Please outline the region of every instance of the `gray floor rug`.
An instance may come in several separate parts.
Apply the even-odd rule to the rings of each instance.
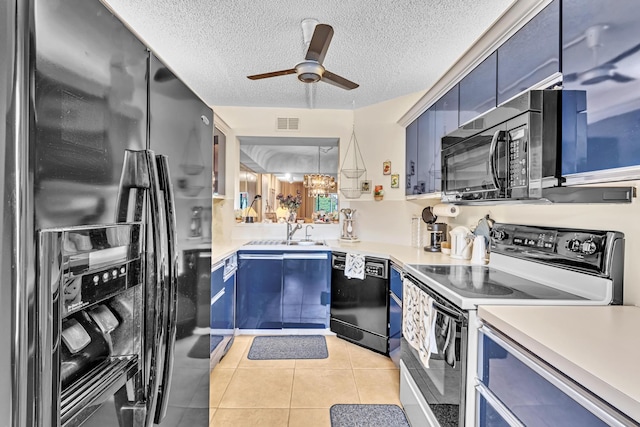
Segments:
[[[299,336],[259,336],[254,338],[248,354],[248,359],[255,360],[290,359],[323,359],[328,357],[328,352],[325,337],[320,335],[303,335]]]
[[[212,344],[211,340],[214,338],[207,335],[203,335],[198,337],[196,341],[192,347],[188,352],[187,357],[191,358],[204,359],[209,358]],[[220,337],[220,341],[223,339]]]
[[[398,405],[384,404],[335,404],[330,409],[331,427],[410,427],[403,410]]]

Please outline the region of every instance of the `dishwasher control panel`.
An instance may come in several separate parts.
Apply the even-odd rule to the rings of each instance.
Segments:
[[[366,276],[375,277],[386,279],[388,278],[389,262],[388,260],[364,256],[364,260],[365,264],[364,269]],[[344,270],[345,268],[347,255],[343,253],[332,253],[332,269]]]

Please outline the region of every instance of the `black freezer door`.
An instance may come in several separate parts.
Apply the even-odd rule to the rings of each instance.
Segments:
[[[55,1],[35,0],[34,5],[35,25],[32,56],[34,95],[34,108],[31,119],[34,126],[30,142],[34,159],[34,194],[36,229],[43,228],[110,223],[115,220],[115,209],[125,150],[141,150],[147,148],[147,49],[124,25],[96,0],[75,0]]]
[[[211,274],[211,257],[198,259],[198,274],[191,274],[185,266],[190,262],[189,253],[210,251],[210,242],[205,237],[212,235],[204,229],[210,226],[212,190],[213,138],[214,127],[212,110],[195,94],[155,55],[151,53],[149,75],[149,145],[154,152],[166,156],[171,174],[171,181],[176,201],[175,207],[178,261],[181,268],[177,286],[177,313],[176,324],[180,326],[175,333],[175,353],[168,343],[169,352],[163,378],[156,419],[162,427],[173,427],[178,420],[189,418],[194,426],[209,425],[210,326],[209,321]],[[195,315],[196,321],[190,321]]]

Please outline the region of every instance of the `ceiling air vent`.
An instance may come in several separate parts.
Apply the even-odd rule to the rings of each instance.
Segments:
[[[277,131],[299,131],[299,118],[293,117],[277,117]]]

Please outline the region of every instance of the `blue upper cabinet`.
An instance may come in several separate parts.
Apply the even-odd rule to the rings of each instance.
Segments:
[[[459,86],[459,124],[463,125],[487,111],[496,106],[496,95],[497,53],[494,52],[460,81]]]
[[[502,45],[498,49],[497,68],[497,101],[499,105],[520,93],[530,88],[556,73],[560,71],[560,0],[555,0],[544,9]]]
[[[432,171],[435,179],[434,184],[435,186],[433,191],[437,192],[441,191],[441,171],[442,167],[441,152],[441,138],[458,128],[459,122],[459,85],[456,85],[437,101],[435,105],[436,114],[435,115],[435,137],[433,144],[434,160],[429,172]]]
[[[596,0],[563,0],[562,47],[564,89],[586,90],[586,106],[587,138],[580,141],[563,140],[563,175],[640,165],[640,76],[640,17],[637,0],[619,0],[613,3]]]
[[[417,194],[413,192],[418,189],[417,182],[417,172],[418,150],[418,120],[416,120],[406,127],[406,150],[405,154],[406,162],[406,188],[405,193],[407,196]]]
[[[418,155],[417,178],[417,187],[414,191],[414,194],[424,194],[439,191],[440,186],[439,181],[439,177],[436,177],[436,162],[440,164],[440,151],[436,153],[435,142],[435,108],[433,105],[418,118]]]

